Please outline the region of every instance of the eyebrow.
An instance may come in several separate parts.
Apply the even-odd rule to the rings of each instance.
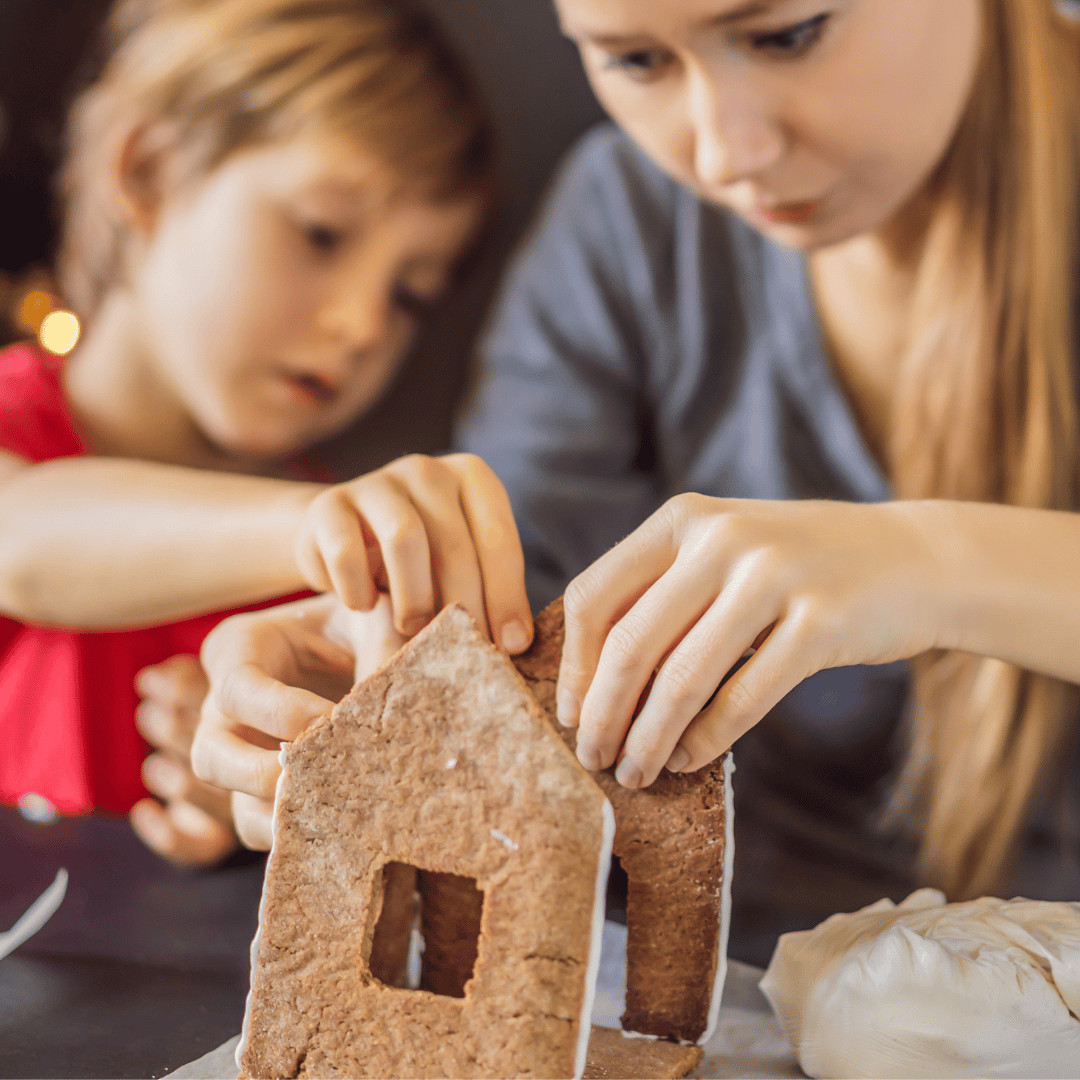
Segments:
[[[702,26],[710,27],[727,26],[744,20],[762,15],[783,4],[787,0],[747,0],[749,1],[729,11],[703,20]],[[565,35],[573,39],[581,38],[599,46],[621,44],[641,36],[632,34],[611,34],[600,31],[592,32],[586,29],[576,30],[564,24],[562,28]]]

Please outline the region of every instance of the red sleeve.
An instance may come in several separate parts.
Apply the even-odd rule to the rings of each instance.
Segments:
[[[82,455],[86,453],[85,445],[63,391],[61,378],[63,361],[32,344],[16,344],[0,351],[0,449],[35,462],[61,457]]]

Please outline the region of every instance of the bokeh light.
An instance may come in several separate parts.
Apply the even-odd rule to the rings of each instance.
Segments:
[[[18,808],[24,818],[37,824],[50,824],[57,820],[59,816],[54,805],[45,797],[33,792],[29,792],[20,796],[18,800]]]
[[[17,317],[20,326],[35,335],[39,333],[42,323],[48,315],[59,307],[59,301],[49,293],[39,290],[35,290],[28,293],[22,300]]]
[[[80,322],[74,313],[64,310],[54,310],[44,317],[38,332],[39,343],[48,351],[59,356],[68,355],[78,342],[81,332]]]

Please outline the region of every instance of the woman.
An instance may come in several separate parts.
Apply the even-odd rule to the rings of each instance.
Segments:
[[[1009,887],[1048,897],[1080,889],[1079,840],[1060,830],[1043,867],[1027,835],[1012,879],[1009,860],[1073,743],[1073,684],[1080,682],[1077,465],[1075,222],[1080,151],[1080,47],[1050,0],[772,0],[558,0],[565,32],[578,43],[593,86],[623,133],[600,133],[580,147],[506,289],[460,441],[490,463],[507,486],[521,527],[534,605],[569,585],[559,718],[579,725],[579,757],[589,769],[613,765],[626,785],[649,784],[661,768],[696,769],[741,737],[736,889],[746,955],[761,957],[775,932],[907,887],[916,876],[960,897]],[[902,767],[890,786],[892,819],[912,825],[919,862],[868,828],[901,735]],[[208,752],[224,715],[251,717],[236,692],[203,715]],[[207,652],[213,680],[241,641],[222,634]],[[205,753],[206,775],[239,788],[222,755]],[[754,918],[781,903],[789,911],[753,944]],[[631,724],[635,702],[657,667],[647,703]],[[292,698],[296,721],[315,703]],[[718,692],[718,682],[756,648]]]

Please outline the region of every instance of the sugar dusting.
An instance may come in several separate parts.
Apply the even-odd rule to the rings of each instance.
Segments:
[[[490,835],[504,844],[507,848],[515,851],[519,850],[519,845],[503,832],[493,827],[490,831]]]

